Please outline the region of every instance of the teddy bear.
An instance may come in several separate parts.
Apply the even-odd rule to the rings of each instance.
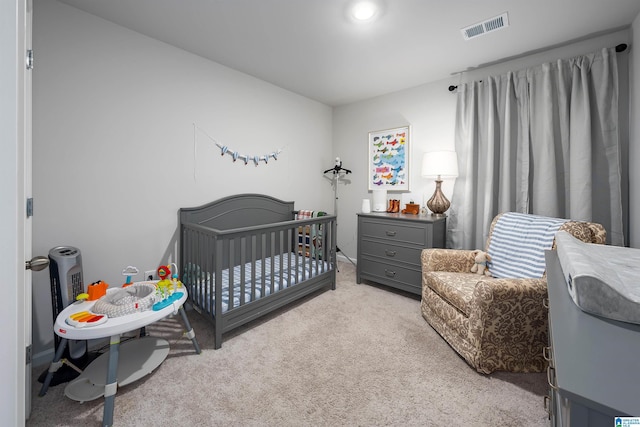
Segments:
[[[492,277],[492,276],[489,270],[488,263],[492,260],[489,254],[483,251],[479,250],[473,250],[474,260],[474,264],[471,268],[471,272],[476,274],[485,276]]]

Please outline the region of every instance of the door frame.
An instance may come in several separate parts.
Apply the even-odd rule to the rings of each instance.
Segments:
[[[24,15],[22,19],[23,27],[21,31],[24,38],[24,43],[21,47],[23,52],[23,65],[18,64],[19,73],[22,73],[23,127],[24,131],[21,150],[23,154],[23,216],[19,216],[23,221],[24,258],[22,264],[32,259],[32,223],[33,207],[31,203],[31,212],[27,213],[27,200],[32,198],[32,79],[33,57],[31,57],[31,66],[27,68],[27,51],[33,52],[32,35],[33,0],[22,0]],[[29,419],[31,411],[32,379],[32,325],[33,321],[32,314],[32,271],[23,268],[23,284],[24,291],[22,304],[23,308],[24,327],[25,369],[24,373],[25,387],[25,419]]]
[[[0,322],[3,326],[3,343],[0,347],[0,359],[11,369],[4,369],[5,377],[0,383],[0,409],[3,424],[19,426],[25,424],[26,368],[25,359],[26,343],[25,332],[28,327],[24,311],[27,301],[24,283],[28,274],[25,270],[25,138],[25,68],[26,40],[25,33],[27,0],[2,0],[0,4],[0,57],[16,59],[0,62],[0,131],[3,136],[3,152],[0,158],[0,186],[3,196],[0,205],[0,241],[4,242],[0,247],[0,268],[4,276],[0,287],[3,291],[3,305],[0,311]]]

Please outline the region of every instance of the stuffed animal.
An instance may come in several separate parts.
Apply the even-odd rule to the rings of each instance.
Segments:
[[[492,277],[492,276],[489,270],[488,263],[492,260],[489,254],[483,251],[479,250],[473,250],[474,258],[474,264],[471,268],[471,272],[476,274],[485,276]]]

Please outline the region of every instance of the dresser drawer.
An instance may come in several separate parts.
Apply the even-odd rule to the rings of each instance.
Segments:
[[[360,231],[362,238],[374,238],[417,245],[423,247],[425,247],[429,241],[429,247],[431,239],[427,235],[431,229],[430,224],[427,225],[416,222],[404,221],[398,221],[366,218],[361,221],[362,228]]]
[[[356,282],[361,284],[361,279],[367,280],[420,295],[422,277],[420,256],[423,248],[444,247],[446,238],[446,221],[444,217],[434,217],[430,215],[411,215],[387,213],[363,213],[358,215],[358,259],[356,271]]]
[[[420,267],[420,257],[422,248],[403,246],[385,242],[365,239],[361,241],[362,249],[361,247],[362,256],[380,258],[384,261],[392,263],[400,263],[414,265]]]
[[[419,294],[421,289],[421,269],[417,267],[399,267],[396,265],[375,260],[363,258],[358,263],[362,263],[361,268],[361,276],[366,279],[379,283],[389,285],[403,289],[412,291]]]

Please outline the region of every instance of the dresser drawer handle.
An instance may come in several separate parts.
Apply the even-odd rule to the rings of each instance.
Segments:
[[[386,235],[392,237],[396,235],[396,231],[392,231],[388,230],[386,231]]]
[[[396,273],[395,271],[385,269],[385,274],[387,277],[391,277],[391,278],[395,277]]]
[[[390,257],[394,257],[395,256],[397,252],[396,251],[386,250],[385,249],[385,254]]]
[[[551,401],[551,397],[549,395],[545,395],[543,401],[544,408],[545,410],[548,414],[548,419],[551,419],[552,415]]]
[[[551,348],[551,346],[547,346],[543,348],[543,358],[548,362],[552,363]]]
[[[549,302],[548,298],[544,298],[543,301],[543,306],[548,309],[549,309]]]
[[[554,390],[558,390],[558,388],[556,384],[555,383],[555,369],[550,365],[548,365],[547,370],[547,381],[549,386]],[[552,372],[553,370],[553,381],[552,378]]]

